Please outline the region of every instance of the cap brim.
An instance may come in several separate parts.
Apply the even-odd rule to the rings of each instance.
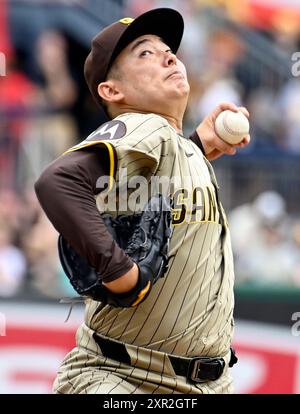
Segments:
[[[167,8],[159,8],[157,9],[151,10],[141,15],[134,20],[123,33],[118,42],[112,55],[111,62],[115,59],[118,54],[130,43],[139,37],[148,34],[158,35],[171,49],[175,53],[176,53],[180,45],[184,29],[184,22],[180,13],[173,9]]]

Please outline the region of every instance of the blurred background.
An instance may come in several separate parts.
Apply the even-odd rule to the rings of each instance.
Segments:
[[[57,234],[40,209],[33,190],[33,184],[45,166],[67,149],[82,140],[105,120],[92,101],[83,77],[83,64],[89,49],[90,39],[103,27],[125,16],[136,16],[151,8],[168,6],[178,9],[185,18],[185,33],[179,56],[187,65],[191,87],[191,95],[185,119],[186,136],[220,101],[230,101],[247,107],[251,115],[251,145],[233,157],[225,156],[214,163],[231,229],[236,271],[236,329],[235,344],[241,361],[233,370],[237,393],[300,393],[300,114],[300,0],[184,0],[179,1],[133,0],[0,0],[0,393],[49,393],[56,370],[64,355],[74,344],[74,333],[83,316],[83,309],[77,305],[68,322],[64,323],[69,307],[59,303],[60,298],[74,295],[60,266],[56,248]]]

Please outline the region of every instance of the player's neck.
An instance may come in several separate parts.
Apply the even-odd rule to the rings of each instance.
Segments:
[[[182,134],[182,116],[180,116],[170,115],[166,113],[162,113],[161,111],[157,111],[153,110],[151,113],[158,115],[166,119],[171,126],[179,133]],[[115,117],[124,113],[143,113],[145,114],[150,113],[150,111],[144,111],[136,108],[128,107],[123,107],[121,108],[117,108],[119,109],[116,114],[115,112],[113,117]]]
[[[158,114],[161,116],[166,119],[171,126],[179,133],[181,134],[183,133],[182,128],[182,119],[179,119],[168,115],[162,114]]]

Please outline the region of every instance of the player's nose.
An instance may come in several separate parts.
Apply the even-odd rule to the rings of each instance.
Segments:
[[[168,52],[164,52],[164,65],[167,66],[171,66],[176,64],[177,60],[176,55],[173,53]]]

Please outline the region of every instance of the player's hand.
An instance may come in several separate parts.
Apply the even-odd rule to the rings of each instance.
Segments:
[[[246,146],[250,143],[250,135],[245,136],[243,140],[238,144],[232,145],[222,140],[217,134],[215,130],[215,121],[217,117],[222,111],[226,110],[230,110],[234,112],[241,111],[249,119],[249,113],[247,109],[243,107],[238,107],[231,103],[222,103],[216,107],[213,112],[206,117],[204,119],[198,126],[196,129],[196,131],[201,140],[206,156],[209,161],[214,160],[218,158],[224,154],[232,155],[236,154],[236,148],[242,148]]]

